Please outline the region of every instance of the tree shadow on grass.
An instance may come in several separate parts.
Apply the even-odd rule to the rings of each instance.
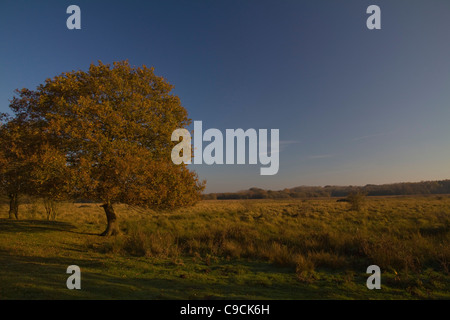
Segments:
[[[72,224],[67,222],[57,221],[33,220],[20,220],[0,219],[0,233],[16,233],[20,232],[29,233],[41,233],[58,231],[67,232],[86,235],[98,235],[100,234],[74,231],[77,227]]]
[[[97,260],[93,260],[74,258],[27,256],[19,256],[4,250],[0,250],[0,264],[2,268],[0,275],[0,299],[77,299],[90,298],[89,293],[86,297],[86,292],[80,292],[80,290],[69,290],[66,285],[67,278],[71,275],[66,273],[68,265],[79,265],[83,272],[83,268],[101,268],[102,264]],[[82,271],[82,280],[87,277]]]
[[[206,279],[200,280],[196,275],[191,273],[188,277],[179,277],[179,270],[175,267],[162,275],[151,266],[146,270],[138,267],[133,271],[126,264],[117,269],[124,261],[115,263],[114,258],[110,257],[105,260],[100,256],[94,257],[60,257],[25,256],[17,255],[12,251],[0,250],[0,265],[2,266],[0,276],[0,299],[34,299],[43,300],[82,299],[125,299],[142,300],[191,299],[246,299],[261,296],[269,297],[270,293],[260,294],[259,290],[265,289],[257,285],[253,288],[236,284],[232,281],[219,282],[215,281],[210,282]],[[71,274],[66,274],[69,265],[78,265],[81,270],[81,290],[69,290],[66,285],[66,281]],[[273,292],[275,298],[280,298],[287,287],[264,288]]]
[[[56,221],[32,220],[20,220],[0,219],[0,232],[9,232],[14,233],[19,232],[36,233],[56,231],[67,231],[77,228],[71,224],[66,222]]]
[[[182,283],[168,279],[146,279],[126,277],[109,273],[103,262],[95,259],[76,259],[56,257],[18,256],[4,250],[0,250],[0,264],[2,268],[0,275],[0,299],[60,300],[67,299],[135,299],[139,300],[150,299],[179,298],[183,296],[183,291],[178,289],[185,287]],[[66,285],[67,278],[72,274],[66,274],[67,266],[76,265],[80,267],[81,273],[81,290],[69,290]],[[166,287],[170,293],[167,297],[162,293]],[[173,291],[179,291],[178,295]]]

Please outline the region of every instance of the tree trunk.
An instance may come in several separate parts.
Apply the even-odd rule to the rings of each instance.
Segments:
[[[107,220],[107,227],[105,231],[100,235],[102,236],[107,236],[116,235],[120,233],[120,231],[119,226],[117,221],[117,217],[114,211],[112,204],[108,202],[100,206],[103,207],[106,214]]]
[[[44,202],[45,209],[47,213],[47,219],[48,221],[52,220],[56,220],[56,214],[57,214],[56,210],[56,206],[54,201],[50,198],[46,198],[45,197]]]
[[[14,219],[18,220],[18,212],[19,208],[18,195],[17,193],[10,193],[9,196],[10,204],[9,215],[9,219]]]

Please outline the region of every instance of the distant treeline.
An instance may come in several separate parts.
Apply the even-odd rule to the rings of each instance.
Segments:
[[[450,194],[450,180],[443,180],[439,181],[425,181],[414,183],[399,183],[379,185],[369,184],[365,186],[330,186],[320,187],[314,186],[302,186],[276,191],[257,188],[251,188],[248,190],[232,193],[212,193],[203,195],[204,200],[211,200],[216,199],[220,200],[233,199],[276,199],[299,198],[328,197],[344,197],[350,194],[359,192],[369,196],[415,195],[444,194]]]

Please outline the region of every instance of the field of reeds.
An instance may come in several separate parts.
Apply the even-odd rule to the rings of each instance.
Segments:
[[[48,220],[43,201],[31,200],[20,206],[20,220],[9,220],[7,204],[0,206],[0,299],[290,299],[450,299],[450,195],[437,196],[397,197],[369,197],[358,203],[337,202],[335,198],[286,200],[209,200],[198,203],[195,207],[167,212],[158,212],[120,205],[115,207],[120,221],[122,234],[114,237],[99,237],[106,224],[103,208],[91,203],[57,203],[55,220]],[[66,288],[67,270],[68,265],[79,265],[82,273],[82,290],[70,290]],[[366,286],[368,265],[378,265],[381,269],[381,290],[369,290]]]

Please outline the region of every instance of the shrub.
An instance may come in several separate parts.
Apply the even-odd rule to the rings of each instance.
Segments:
[[[350,204],[350,210],[359,211],[360,211],[365,208],[366,196],[365,194],[358,191],[358,192],[349,194],[346,199]]]

